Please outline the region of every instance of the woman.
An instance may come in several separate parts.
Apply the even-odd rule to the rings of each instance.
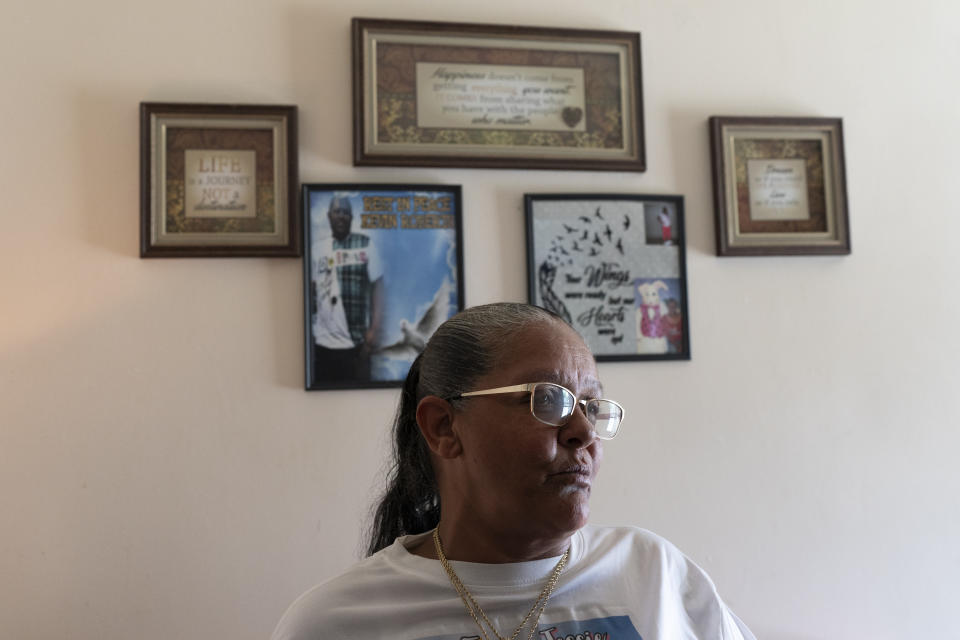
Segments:
[[[706,574],[669,543],[641,529],[586,526],[591,486],[603,454],[600,439],[615,436],[623,413],[617,402],[604,400],[594,359],[579,335],[553,313],[525,304],[501,303],[469,308],[441,325],[411,368],[403,388],[395,426],[395,465],[385,494],[377,508],[369,548],[370,556],[343,574],[308,591],[289,608],[274,633],[274,640],[301,640],[323,638],[387,638],[427,640],[558,638],[670,640],[682,638],[753,640],[752,634],[723,604]]]

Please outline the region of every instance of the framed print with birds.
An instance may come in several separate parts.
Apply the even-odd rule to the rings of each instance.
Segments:
[[[580,333],[598,360],[686,360],[691,359],[686,275],[683,197],[675,195],[592,194],[527,194],[525,198],[529,301],[556,313]]]

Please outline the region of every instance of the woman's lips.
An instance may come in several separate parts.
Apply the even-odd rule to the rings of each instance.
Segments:
[[[590,486],[592,479],[592,471],[591,467],[584,465],[574,465],[550,474],[550,478],[555,479],[565,484],[576,484],[586,486]]]

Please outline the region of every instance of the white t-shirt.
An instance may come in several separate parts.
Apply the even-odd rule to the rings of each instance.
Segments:
[[[544,611],[534,636],[537,640],[685,640],[756,640],[752,633],[723,603],[709,577],[670,543],[652,533],[638,528],[588,526],[571,536],[571,557]],[[314,587],[294,602],[282,618],[273,635],[273,640],[317,640],[325,638],[416,640],[476,640],[481,632],[464,606],[439,561],[419,557],[408,552],[429,534],[399,537],[391,546],[358,563],[344,574]],[[535,601],[559,558],[509,564],[450,563],[502,636],[509,637]],[[529,626],[522,633],[522,639],[529,634]]]
[[[317,309],[314,315],[313,332],[316,343],[330,349],[349,349],[355,346],[350,333],[343,302],[337,268],[344,266],[366,264],[368,277],[372,283],[383,275],[383,268],[378,253],[371,242],[366,247],[356,248],[333,248],[333,236],[326,236],[319,239],[311,246],[313,279],[316,289]]]

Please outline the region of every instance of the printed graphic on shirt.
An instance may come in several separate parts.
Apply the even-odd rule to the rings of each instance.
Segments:
[[[332,267],[334,266],[339,267],[353,265],[360,265],[367,264],[369,257],[366,249],[361,248],[359,249],[335,249],[333,256],[328,257],[328,264]]]
[[[641,636],[631,622],[629,616],[621,615],[579,621],[575,620],[559,623],[551,623],[538,627],[536,636],[537,640],[642,640]],[[470,635],[450,634],[425,638],[419,640],[481,640],[481,636],[474,634]]]
[[[326,237],[312,247],[315,256],[313,278],[316,294],[315,316],[312,324],[314,341],[327,349],[349,349],[361,343],[367,326],[366,322],[369,281],[380,276],[375,250],[366,237],[352,234],[342,241],[360,246],[334,247],[334,238]]]
[[[370,258],[367,249],[334,249],[333,254],[317,261],[317,269],[314,276],[316,282],[319,302],[323,305],[336,304],[336,298],[339,294],[339,287],[334,286],[338,283],[334,275],[334,268],[338,267],[367,264]]]

